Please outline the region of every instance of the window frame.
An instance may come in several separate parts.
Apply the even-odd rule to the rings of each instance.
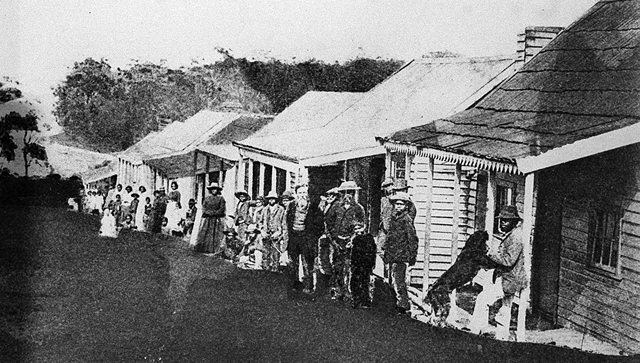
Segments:
[[[621,207],[599,204],[589,206],[588,210],[587,251],[587,265],[590,270],[618,279],[621,279],[621,259],[623,216],[623,211]],[[614,228],[613,236],[610,237],[606,236],[607,230],[603,231],[609,223],[603,218],[612,218],[616,219],[613,224]],[[603,242],[606,238],[608,240],[609,260],[608,264],[603,263],[604,250],[605,246]],[[595,261],[596,255],[596,250],[598,239],[600,242],[600,256],[599,261]],[[615,254],[615,266],[612,266],[612,258]],[[603,236],[598,234],[605,234]]]

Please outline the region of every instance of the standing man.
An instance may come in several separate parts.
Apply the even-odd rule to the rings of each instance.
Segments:
[[[331,283],[333,300],[343,300],[349,297],[348,289],[349,283],[349,272],[350,268],[348,259],[350,254],[347,246],[355,234],[355,225],[358,223],[365,225],[365,212],[363,207],[356,201],[355,197],[357,190],[361,189],[354,181],[347,181],[342,183],[338,189],[345,194],[336,213],[335,230],[333,244],[334,249],[333,254],[333,273]]]
[[[410,266],[416,263],[418,244],[418,239],[412,218],[409,214],[408,207],[411,202],[407,193],[399,192],[389,198],[394,204],[394,212],[390,221],[388,234],[383,249],[383,259],[386,264],[390,264],[390,272],[397,300],[396,305],[396,309],[399,314],[405,314],[410,308],[406,283],[406,276],[407,262]]]
[[[223,252],[224,232],[225,228],[226,206],[225,200],[221,195],[222,187],[219,186],[218,183],[212,182],[207,188],[210,194],[204,199],[202,206],[202,218],[198,234],[196,243],[194,247],[194,252],[215,253]]]
[[[250,207],[249,202],[250,198],[249,193],[243,190],[235,193],[236,198],[238,198],[238,202],[236,206],[235,216],[235,220],[236,230],[238,237],[244,246],[246,230],[247,226],[251,223],[250,211]]]
[[[499,215],[499,231],[493,235],[487,254],[488,258],[499,265],[494,272],[494,288],[487,287],[478,295],[469,327],[472,333],[480,333],[482,329],[488,326],[488,318],[489,308],[495,301],[500,300],[502,304],[495,319],[497,324],[496,338],[502,340],[509,340],[509,333],[512,301],[516,293],[520,292],[528,283],[524,265],[523,246],[524,248],[522,225],[516,206],[506,205],[501,208]]]
[[[165,193],[165,189],[166,188],[162,187],[157,190],[154,193],[155,198],[152,207],[150,222],[150,233],[161,233],[162,229],[162,223],[166,212],[167,204],[169,200]]]
[[[287,234],[288,238],[287,252],[291,261],[290,266],[290,274],[293,287],[296,290],[302,287],[305,293],[313,293],[313,271],[315,255],[314,246],[316,240],[318,236],[317,232],[318,228],[315,208],[311,208],[308,192],[308,187],[305,185],[298,185],[295,189],[296,198],[289,204],[286,215]],[[303,272],[302,283],[298,280],[299,262],[300,257],[302,261]]]
[[[335,228],[337,215],[338,210],[340,206],[340,193],[337,187],[329,190],[325,193],[326,197],[323,201],[321,210],[324,217],[324,223],[323,228],[324,234],[318,240],[318,268],[317,275],[318,287],[322,287],[322,289],[328,289],[333,272],[331,260],[332,249],[332,245],[336,238]]]
[[[283,232],[284,208],[278,204],[278,196],[276,192],[271,190],[265,198],[267,201],[267,205],[263,211],[261,227],[263,252],[263,264],[265,270],[278,271],[278,267],[281,251],[281,240],[283,237]]]

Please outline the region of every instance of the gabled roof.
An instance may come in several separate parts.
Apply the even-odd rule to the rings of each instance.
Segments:
[[[263,116],[258,116],[228,112],[219,112],[204,110],[199,112],[195,115],[183,122],[174,122],[170,124],[162,130],[158,132],[151,133],[134,145],[118,155],[133,162],[139,162],[169,153],[174,153],[192,149],[205,142],[215,134],[223,130],[231,131],[227,127],[238,120],[238,127],[234,129],[234,133],[243,133],[241,129],[249,123],[245,120],[263,119]],[[247,132],[251,131],[249,126]]]
[[[537,156],[550,150],[631,126],[640,121],[640,2],[636,0],[601,1],[595,5],[582,17],[562,32],[509,80],[468,110],[440,120],[393,133],[383,140],[425,148],[442,150],[511,162]]]
[[[230,143],[242,140],[266,126],[273,120],[272,116],[248,114],[222,113],[228,115],[236,115],[231,119],[226,119],[201,133],[185,147],[177,151],[147,156],[142,157],[144,163],[163,171],[171,178],[191,174],[193,170],[194,151],[198,149],[212,156],[233,162],[237,160],[239,156],[237,149]],[[203,122],[202,112],[193,117],[201,115],[195,122]],[[217,113],[206,111],[210,117]],[[193,121],[189,119],[187,124]],[[200,163],[205,159],[201,158]]]
[[[92,170],[97,166],[103,164],[111,163],[117,158],[110,154],[100,153],[80,148],[57,144],[55,143],[45,144],[49,164],[54,168],[54,171],[64,177],[75,175],[81,175]]]
[[[329,104],[323,107],[328,113],[314,119],[322,118],[322,122],[311,121],[315,127],[282,134],[261,135],[257,134],[241,143],[242,146],[297,160],[306,166],[318,165],[358,157],[383,153],[383,150],[375,140],[376,135],[384,134],[407,127],[421,124],[428,120],[450,115],[458,109],[468,107],[504,79],[513,74],[515,70],[513,55],[504,57],[420,59],[410,62],[386,80],[345,107],[340,109],[339,105]],[[313,116],[313,109],[302,115],[306,105],[296,105],[297,101],[290,107],[292,112],[297,111],[299,115],[286,115],[292,119],[302,119]]]

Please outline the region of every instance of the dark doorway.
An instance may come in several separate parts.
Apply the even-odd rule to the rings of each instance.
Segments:
[[[338,165],[331,165],[333,166],[311,167],[308,169],[309,175],[309,195],[312,203],[318,203],[320,199],[320,195],[330,189],[339,186],[341,182],[343,174],[342,166]]]
[[[557,192],[561,187],[542,172],[539,179],[536,220],[536,226],[534,234],[532,266],[532,307],[539,316],[555,324],[557,320],[557,311],[559,284],[562,220],[562,199]]]
[[[252,193],[251,197],[255,200],[258,195],[259,191],[260,162],[253,162],[253,169],[252,173],[253,177],[251,181],[252,185]]]

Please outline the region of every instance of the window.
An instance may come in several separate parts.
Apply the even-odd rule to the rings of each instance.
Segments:
[[[621,214],[619,209],[615,208],[594,208],[590,210],[589,217],[588,246],[590,265],[610,273],[617,274],[618,270],[620,245],[620,236]]]
[[[504,184],[500,184],[496,186],[496,193],[495,200],[496,200],[494,212],[494,226],[493,231],[496,232],[499,230],[499,222],[497,218],[501,210],[504,205],[515,205],[516,203],[515,199],[516,191],[515,184],[508,183],[510,185]]]
[[[392,174],[395,179],[405,179],[406,175],[406,170],[405,153],[391,153],[391,160]]]

